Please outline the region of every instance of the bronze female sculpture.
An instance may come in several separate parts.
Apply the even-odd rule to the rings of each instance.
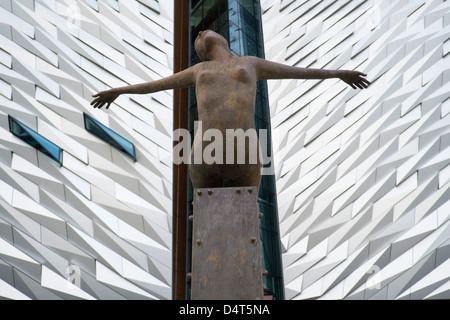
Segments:
[[[191,67],[165,78],[155,81],[106,90],[93,95],[94,99],[91,103],[94,108],[109,107],[114,100],[121,94],[146,94],[164,90],[195,86],[196,92],[199,119],[202,124],[202,130],[197,131],[192,147],[189,167],[191,180],[194,188],[203,188],[249,186],[254,186],[259,190],[262,163],[259,155],[256,162],[251,162],[248,147],[245,151],[245,163],[239,163],[234,156],[231,162],[227,161],[226,154],[238,155],[235,144],[228,148],[225,139],[227,129],[243,129],[239,131],[241,135],[250,130],[255,130],[254,118],[257,81],[273,79],[319,79],[338,78],[344,81],[354,89],[365,89],[371,83],[364,78],[366,74],[356,71],[329,70],[293,67],[250,56],[237,57],[232,54],[226,40],[220,35],[210,30],[199,32],[195,42],[195,48],[198,55],[203,61]],[[224,140],[220,142],[224,147],[221,161],[210,164],[204,162],[195,164],[194,156],[198,151],[203,152],[207,147],[202,138],[204,133],[210,129],[220,130]]]

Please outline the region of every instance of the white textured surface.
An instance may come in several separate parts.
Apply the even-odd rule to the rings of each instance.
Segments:
[[[353,90],[337,80],[314,81],[292,80],[269,81],[269,91],[274,141],[281,238],[286,250],[283,254],[284,279],[287,299],[305,299],[309,298],[340,299],[450,298],[448,286],[449,272],[443,272],[450,256],[450,186],[448,176],[450,160],[450,120],[448,116],[450,91],[450,59],[448,54],[450,31],[450,2],[434,0],[392,1],[388,0],[354,1],[262,0],[265,46],[267,59],[295,66],[330,69],[354,69],[367,73],[372,85],[366,90]]]
[[[107,88],[153,80],[172,74],[173,30],[173,3],[169,1],[143,0],[33,0],[2,0],[0,4],[0,268],[0,297],[17,299],[171,299],[171,222],[172,218],[171,197],[172,171],[170,158],[172,146],[172,91],[167,91],[144,97],[122,96],[107,110],[93,109],[90,104],[92,94]],[[9,132],[8,113],[63,149],[63,163],[60,167]],[[135,163],[107,144],[85,130],[83,120],[84,111],[135,144],[139,161]]]

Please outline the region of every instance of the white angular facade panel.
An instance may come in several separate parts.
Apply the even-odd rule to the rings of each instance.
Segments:
[[[448,228],[450,190],[448,168],[450,162],[448,104],[450,100],[450,63],[448,51],[450,3],[438,0],[304,1],[262,0],[266,59],[299,67],[358,70],[364,72],[372,83],[367,90],[353,90],[337,80],[293,80],[269,81],[269,97],[271,109],[277,187],[281,238],[284,247],[283,262],[286,299],[449,299],[448,270],[444,271],[450,255],[448,248],[450,236]]]
[[[121,96],[109,110],[91,108],[91,94],[108,88],[149,81],[170,75],[173,71],[173,3],[169,1],[100,0],[96,1],[73,0],[0,1],[0,110],[1,120],[0,151],[0,297],[10,299],[171,299],[171,221],[172,217],[171,196],[172,174],[171,160],[172,140],[172,92],[168,91],[147,97]],[[61,166],[9,132],[8,114],[63,149]],[[83,116],[84,112],[134,144],[136,149],[136,163],[85,129]]]

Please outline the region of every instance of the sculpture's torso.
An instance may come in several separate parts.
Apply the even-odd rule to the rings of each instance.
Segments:
[[[257,79],[255,70],[249,59],[235,57],[225,61],[210,61],[201,63],[196,74],[196,95],[199,121],[201,121],[202,130],[197,132],[194,141],[191,155],[190,174],[194,187],[253,186],[259,187],[261,164],[257,156],[257,163],[248,158],[248,153],[252,151],[252,145],[247,146],[245,164],[238,164],[236,156],[239,150],[235,150],[239,144],[234,143],[234,160],[232,165],[226,158],[226,153],[232,150],[226,148],[226,129],[241,129],[248,134],[251,130],[255,130],[254,115]],[[199,150],[204,150],[210,142],[202,141],[204,133],[210,129],[217,129],[222,133],[223,141],[223,164],[194,164],[194,153]]]

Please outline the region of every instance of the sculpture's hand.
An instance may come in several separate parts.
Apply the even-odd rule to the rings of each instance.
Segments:
[[[108,109],[111,104],[120,94],[114,89],[109,89],[111,90],[102,91],[91,96],[95,98],[91,103],[91,105],[95,108],[100,108],[104,105],[106,104],[106,109]]]
[[[345,70],[347,71],[341,71],[339,77],[342,80],[348,84],[354,89],[360,88],[361,89],[367,88],[370,84],[370,83],[367,79],[363,78],[367,76],[367,75],[361,72],[357,71],[349,71]]]

